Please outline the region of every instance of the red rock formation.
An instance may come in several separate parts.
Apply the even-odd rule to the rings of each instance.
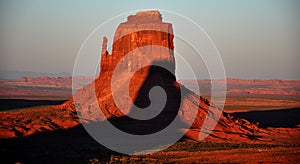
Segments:
[[[131,101],[129,105],[126,97],[121,94],[129,87],[122,83],[122,79],[128,78],[128,72],[131,72],[136,67],[143,65],[144,60],[152,60],[152,62],[162,62],[171,65],[171,73],[175,73],[175,61],[173,53],[174,46],[173,41],[173,32],[171,24],[162,22],[161,14],[157,11],[151,11],[149,12],[140,12],[135,15],[129,16],[127,22],[121,23],[115,33],[112,54],[109,54],[106,49],[107,45],[107,38],[103,38],[101,65],[101,73],[99,77],[95,82],[80,90],[74,96],[74,101],[67,102],[61,107],[66,108],[74,111],[74,102],[78,113],[78,114],[86,120],[99,121],[112,118],[126,117],[126,112],[120,110],[115,103],[116,100],[113,96],[114,92],[111,89],[113,72],[117,65],[121,65],[121,69],[125,73],[119,73],[117,79],[119,88],[117,91],[117,99],[122,100],[129,109],[133,104],[143,106],[147,106],[148,102],[147,96],[150,88],[157,85],[164,88],[168,97],[166,111],[158,117],[158,122],[150,124],[146,122],[137,122],[129,124],[126,121],[121,123],[125,131],[132,129],[137,130],[137,134],[149,134],[144,130],[154,132],[160,130],[161,124],[167,126],[174,117],[174,111],[179,114],[183,123],[188,125],[192,125],[190,129],[185,129],[186,135],[193,139],[198,140],[200,135],[207,133],[200,130],[205,120],[209,120],[216,123],[217,114],[220,109],[212,104],[206,99],[192,92],[176,82],[176,78],[160,69],[151,70],[151,68],[147,67],[136,72],[130,80],[129,89]],[[253,136],[259,129],[254,125],[246,121],[238,119],[234,119],[227,114],[222,114],[218,123],[210,138],[230,140],[235,140],[248,139],[248,136]],[[139,52],[144,46],[156,46],[165,47],[167,51],[152,52],[151,49],[146,52]],[[136,52],[136,57],[122,60],[129,52]],[[180,100],[178,97],[180,87],[184,98]],[[139,131],[136,126],[143,127],[143,131]],[[97,103],[92,99],[95,92]],[[180,109],[176,109],[178,103],[181,104]],[[100,106],[103,114],[98,112]],[[115,126],[120,123],[117,121]],[[191,119],[196,116],[195,120]]]
[[[172,24],[168,23],[162,22],[162,17],[158,11],[150,11],[146,12],[139,12],[135,15],[128,16],[127,21],[120,24],[115,33],[112,54],[109,54],[106,49],[107,45],[107,38],[104,36],[103,40],[102,50],[101,67],[100,69],[102,74],[113,71],[115,67],[125,55],[141,47],[146,46],[161,46],[167,49],[162,49],[157,52],[153,49],[147,52],[137,51],[136,57],[126,61],[123,61],[122,65],[124,70],[133,69],[147,62],[140,56],[145,55],[152,55],[153,58],[148,58],[152,60],[165,61],[174,64],[173,73],[175,70],[175,63],[173,51],[174,50],[173,39],[174,38],[173,33]]]

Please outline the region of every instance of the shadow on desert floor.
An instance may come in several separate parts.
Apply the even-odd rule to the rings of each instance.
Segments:
[[[64,130],[60,130],[50,131],[23,137],[4,139],[0,139],[1,150],[0,151],[2,157],[1,161],[5,163],[13,163],[18,162],[27,163],[55,163],[59,162],[82,163],[87,163],[90,158],[101,155],[102,160],[108,160],[111,154],[119,154],[109,150],[104,147],[95,141],[85,130],[81,125],[68,129]]]
[[[18,99],[0,99],[0,111],[4,111],[17,109],[24,108],[46,105],[57,105],[61,104],[66,101],[64,100],[36,100]]]
[[[86,163],[90,159],[96,157],[102,161],[109,161],[112,155],[121,155],[121,154],[108,149],[96,142],[85,130],[81,124],[77,126],[69,129],[50,131],[36,134],[29,136],[5,139],[0,139],[0,143],[1,147],[0,151],[2,158],[2,162],[7,163],[5,162],[13,163],[17,162],[44,163],[65,162],[78,163]],[[241,113],[234,113],[233,115],[249,119],[254,122],[256,121],[260,121],[260,125],[266,127],[295,127],[299,122],[299,108],[295,109],[288,109],[268,111],[257,111]]]
[[[236,117],[243,118],[248,120],[251,122],[258,122],[260,127],[265,127],[263,128],[269,127],[280,128],[278,127],[289,128],[294,128],[300,125],[300,108],[292,108],[288,109],[275,110],[259,111],[239,112],[232,113],[230,114]]]

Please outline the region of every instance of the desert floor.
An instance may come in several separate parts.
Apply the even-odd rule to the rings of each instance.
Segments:
[[[248,142],[234,142],[226,140],[212,140],[208,139],[201,142],[194,141],[186,138],[183,138],[175,144],[164,150],[153,154],[143,155],[128,155],[117,153],[106,148],[95,141],[85,130],[76,118],[76,114],[65,111],[61,111],[54,106],[60,104],[71,97],[71,90],[69,86],[65,87],[67,83],[60,82],[62,85],[54,85],[50,88],[45,85],[41,86],[32,81],[29,85],[21,81],[22,87],[19,82],[1,82],[1,89],[10,95],[6,95],[2,92],[0,103],[0,131],[1,135],[0,144],[1,163],[97,163],[114,162],[119,163],[123,162],[148,163],[234,163],[298,163],[300,160],[300,129],[299,86],[284,85],[280,87],[285,89],[272,93],[272,88],[269,83],[256,85],[242,84],[235,84],[230,87],[232,91],[227,95],[227,99],[224,110],[234,116],[244,118],[254,123],[259,122],[259,127],[266,131],[262,139],[254,139]],[[259,87],[262,92],[248,93]],[[62,118],[69,123],[60,123]],[[248,90],[243,89],[246,85]],[[61,90],[62,86],[66,89]]]

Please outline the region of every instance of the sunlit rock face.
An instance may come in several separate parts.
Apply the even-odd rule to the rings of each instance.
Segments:
[[[107,51],[107,38],[104,36],[102,48],[101,68],[101,74],[104,74],[108,72],[112,73],[115,67],[118,63],[122,65],[122,69],[127,70],[127,69],[134,70],[139,66],[143,66],[147,63],[152,63],[146,60],[169,62],[167,63],[173,64],[172,73],[176,72],[175,71],[175,63],[173,51],[174,49],[172,24],[163,22],[161,14],[157,11],[148,11],[144,12],[139,12],[135,15],[128,16],[127,21],[120,24],[117,29],[114,36],[114,41],[112,47],[112,52],[110,55]],[[135,53],[134,58],[130,58],[129,60],[119,63],[122,58],[130,52]],[[145,46],[160,46],[165,48],[158,49],[150,48],[145,51],[145,49],[138,49]],[[142,55],[146,56],[148,57],[142,57]]]

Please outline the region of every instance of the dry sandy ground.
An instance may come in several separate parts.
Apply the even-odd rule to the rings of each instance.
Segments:
[[[147,160],[156,159],[161,159],[156,161],[166,163],[164,162],[194,163],[295,163],[299,162],[300,158],[300,149],[298,148],[277,147],[273,148],[240,148],[229,150],[204,151],[194,152],[181,151],[175,152],[163,152],[155,154],[147,158]]]
[[[46,132],[26,137],[24,137],[5,139],[0,140],[1,147],[0,152],[2,155],[2,163],[13,163],[17,162],[28,163],[92,163],[115,162],[119,163],[123,162],[146,163],[152,162],[155,163],[236,163],[296,163],[299,161],[300,153],[300,146],[293,137],[287,138],[281,138],[288,142],[274,143],[269,143],[259,142],[247,143],[243,142],[239,143],[233,143],[224,141],[214,142],[210,141],[204,142],[200,142],[183,139],[166,150],[152,154],[147,155],[131,156],[117,153],[105,148],[92,139],[84,130],[81,126],[77,126],[66,130]],[[294,128],[287,133],[295,130]],[[299,137],[299,128],[297,134]],[[280,132],[287,134],[283,131]]]
[[[249,163],[297,163],[300,159],[300,128],[291,124],[284,127],[269,127],[261,128],[260,137],[242,141],[228,140],[211,136],[204,141],[200,142],[184,138],[164,151],[148,155],[131,156],[117,153],[105,148],[90,137],[77,120],[75,113],[55,107],[42,107],[44,108],[30,109],[23,111],[0,112],[1,123],[0,134],[4,138],[0,140],[2,159],[2,163],[13,163],[17,162],[28,163],[80,163],[123,162],[146,163],[152,162],[155,163]],[[222,136],[232,137],[237,136],[230,134],[222,134]],[[299,123],[295,119],[293,123]],[[219,133],[215,131],[213,134]]]
[[[287,88],[287,90],[281,90],[282,93],[293,93],[290,96],[286,95],[282,96],[277,93],[271,94],[243,93],[246,91],[240,88],[250,84],[235,84],[240,90],[230,94],[227,100],[226,110],[232,112],[232,115],[247,119],[254,123],[258,121],[261,128],[259,137],[247,140],[241,140],[237,142],[211,136],[201,143],[184,138],[174,145],[164,151],[148,155],[132,156],[117,153],[105,148],[90,137],[82,127],[79,122],[75,112],[69,111],[61,107],[47,106],[35,106],[37,102],[30,102],[31,105],[25,109],[0,112],[0,145],[1,163],[14,163],[18,162],[25,163],[98,163],[109,162],[160,163],[299,163],[300,159],[300,115],[299,108],[287,109],[293,107],[299,107],[299,96]],[[63,95],[59,90],[62,88],[54,86],[52,89],[46,88],[35,88],[38,93],[48,93],[44,96],[54,95],[59,97],[55,99],[62,99],[67,95],[70,90],[63,90]],[[24,82],[26,86],[20,89],[20,99],[28,93],[33,97],[31,87]],[[230,138],[240,134],[218,134]],[[255,87],[266,87],[267,84],[263,85],[254,83]],[[19,105],[12,109],[22,108]],[[217,134],[221,132],[214,131],[213,134]],[[299,90],[297,85],[294,90]],[[274,109],[286,109],[284,110],[272,110]],[[287,87],[289,83],[282,86]],[[11,84],[13,88],[18,88]]]

